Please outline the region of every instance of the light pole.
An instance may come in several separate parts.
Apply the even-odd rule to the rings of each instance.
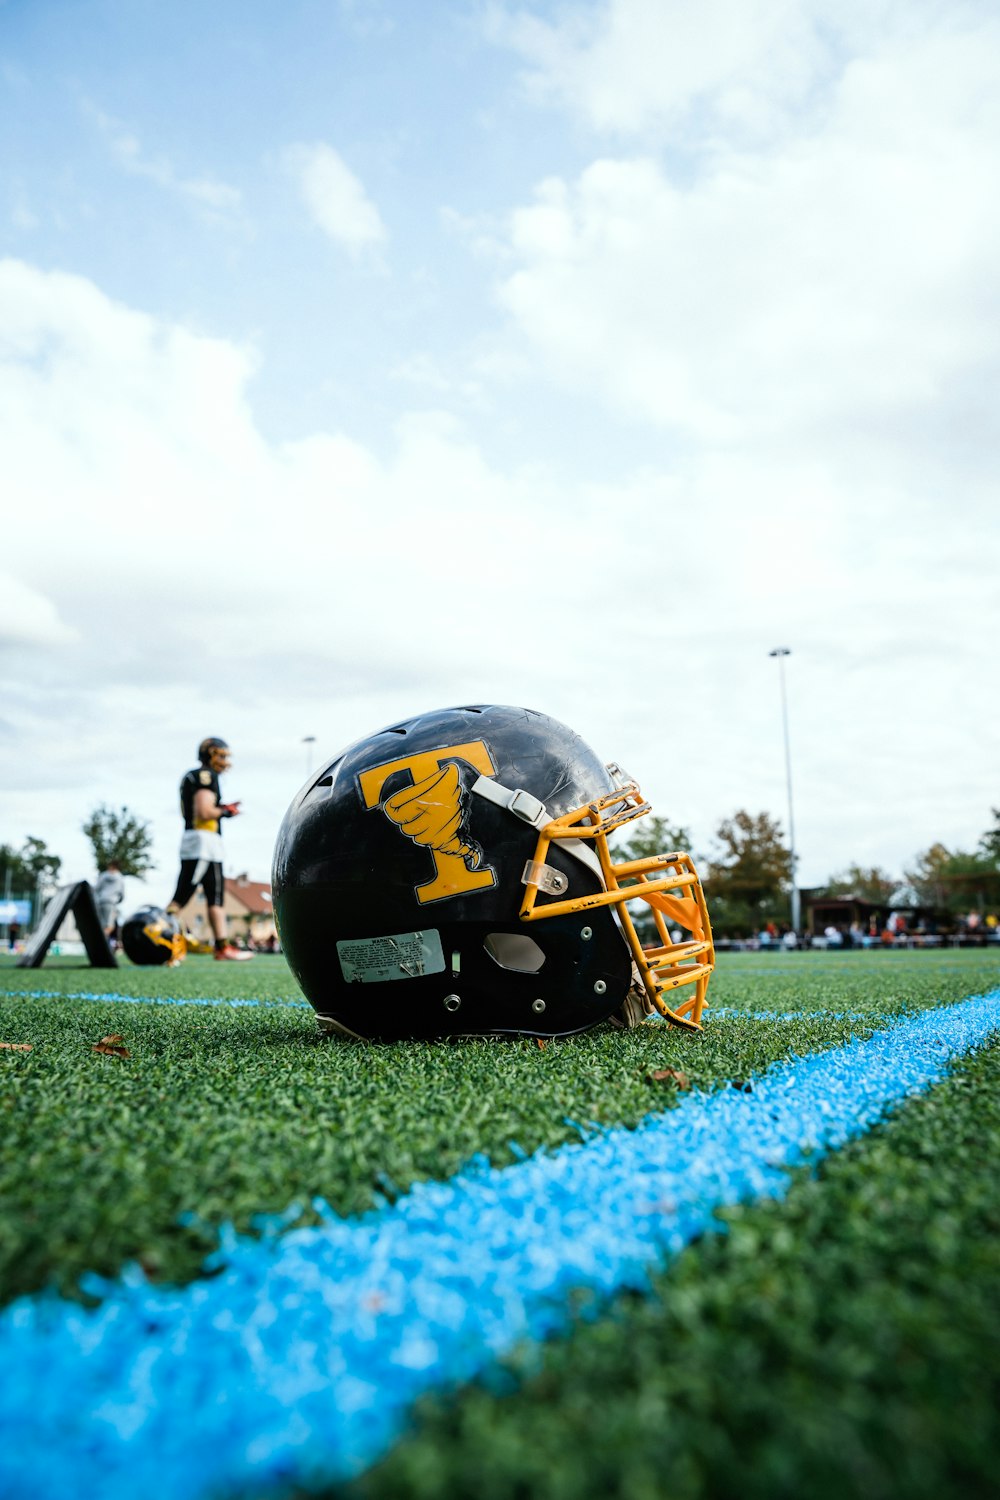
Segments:
[[[797,881],[797,860],[795,844],[790,749],[784,663],[784,659],[791,654],[790,648],[782,647],[770,651],[768,656],[778,659],[781,697],[786,769],[786,776],[788,807],[789,842],[792,881],[791,898],[791,920],[793,931],[798,933],[800,929],[800,899]]]
[[[306,747],[306,777],[310,775],[312,768],[312,751],[311,747],[315,744],[316,738],[313,734],[303,737],[302,742]]]

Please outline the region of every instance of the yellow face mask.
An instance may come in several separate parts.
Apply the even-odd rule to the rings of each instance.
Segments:
[[[225,741],[214,738],[210,738],[203,741],[199,747],[199,761],[217,775],[222,774],[231,767],[231,756],[229,748]]]
[[[714,967],[714,949],[703,889],[690,854],[680,851],[615,863],[607,835],[651,811],[634,782],[623,780],[618,789],[540,826],[534,858],[526,864],[523,879],[526,890],[519,915],[525,923],[601,907],[612,907],[631,949],[633,960],[649,1008],[683,1029],[700,1030],[708,983]],[[604,889],[596,893],[562,900],[557,899],[568,887],[567,877],[545,862],[552,843],[579,857],[596,856]],[[628,902],[644,901],[652,912],[658,937],[658,944],[644,949],[628,909]],[[693,992],[679,1004],[668,1005],[665,996],[690,985]],[[675,941],[667,922],[689,934]]]

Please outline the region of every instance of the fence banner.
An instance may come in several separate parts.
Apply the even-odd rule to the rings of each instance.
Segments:
[[[0,924],[8,925],[14,922],[24,926],[29,923],[31,918],[31,901],[26,899],[0,899]]]

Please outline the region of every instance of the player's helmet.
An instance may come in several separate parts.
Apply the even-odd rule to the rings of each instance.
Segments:
[[[121,942],[127,957],[135,964],[145,966],[161,965],[184,958],[186,947],[180,926],[176,918],[162,909],[154,906],[145,906],[140,908],[126,920],[121,929]]]
[[[231,766],[231,758],[229,746],[223,739],[216,737],[208,737],[203,739],[198,748],[199,763],[217,774],[225,772]]]
[[[275,915],[285,956],[325,1029],[375,1040],[508,1033],[548,1037],[581,1032],[624,1008],[634,1018],[654,1009],[679,1025],[698,1030],[714,953],[702,888],[689,854],[676,852],[615,864],[606,835],[650,810],[633,782],[598,758],[575,732],[544,714],[514,707],[476,706],[435,711],[398,723],[354,744],[311,776],[288,810],[277,838],[272,884]],[[653,908],[658,946],[644,953],[626,903],[636,898]],[[672,1010],[664,997],[683,985],[688,999]],[[666,924],[686,930],[682,941],[673,942]]]

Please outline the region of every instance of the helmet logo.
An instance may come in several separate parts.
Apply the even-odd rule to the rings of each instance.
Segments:
[[[467,806],[456,760],[465,760],[482,775],[495,775],[496,769],[484,741],[475,741],[397,759],[359,774],[359,786],[366,808],[380,807],[385,816],[419,847],[427,849],[434,861],[434,879],[414,888],[418,902],[424,904],[496,886],[496,872],[488,865],[482,866],[482,851],[464,830]],[[380,803],[382,789],[389,778],[400,770],[409,773],[410,783]]]

